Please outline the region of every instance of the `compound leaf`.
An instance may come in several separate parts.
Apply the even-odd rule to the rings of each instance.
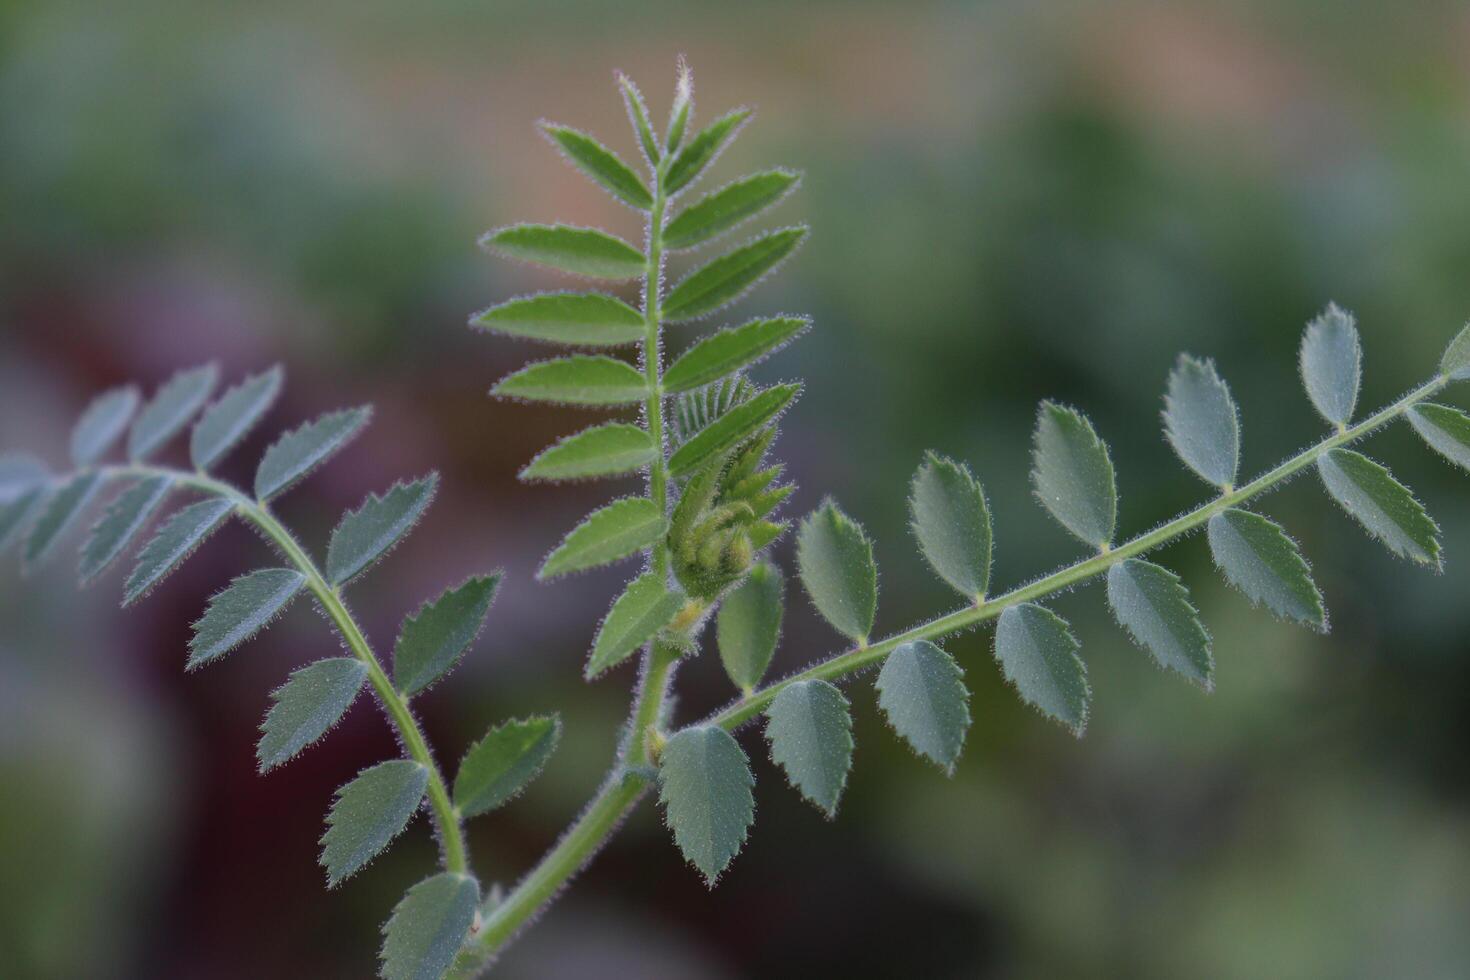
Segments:
[[[283,369],[279,365],[243,381],[229,390],[205,412],[192,431],[190,440],[191,460],[198,469],[207,470],[239,442],[256,424],[277,398],[284,379]]]
[[[662,316],[671,322],[693,320],[706,316],[737,300],[794,251],[807,233],[806,227],[793,227],[770,232],[694,270],[673,287],[663,303]]]
[[[672,393],[693,389],[717,380],[759,361],[779,349],[809,326],[809,319],[802,317],[782,317],[752,321],[737,327],[726,329],[704,338],[682,354],[670,365],[663,377],[665,390]]]
[[[129,488],[110,504],[94,527],[83,549],[80,566],[80,578],[85,582],[98,575],[114,561],[142,529],[173,487],[171,478],[164,476],[146,478]]]
[[[340,719],[355,700],[367,677],[368,669],[366,663],[351,657],[322,659],[294,671],[285,684],[271,692],[272,705],[264,719],[257,748],[259,771],[264,772],[287,762],[327,733]]]
[[[982,489],[965,465],[930,452],[913,479],[909,502],[911,527],[926,559],[938,576],[967,598],[981,599],[988,588],[992,548],[992,532],[990,516]]]
[[[71,434],[70,447],[72,460],[78,468],[89,466],[105,454],[126,429],[138,407],[141,397],[137,386],[128,385],[109,390],[94,398],[76,424]]]
[[[1277,525],[1266,518],[1248,511],[1231,508],[1211,517],[1207,525],[1207,537],[1214,560],[1228,581],[1255,603],[1263,603],[1279,617],[1298,621],[1322,632],[1326,632],[1326,616],[1320,593],[1311,578],[1309,568],[1294,541]]]
[[[711,888],[743,844],[754,818],[753,778],[744,752],[729,733],[715,725],[689,727],[677,733],[664,745],[659,758],[660,798],[665,807],[665,818],[684,857],[698,868]]]
[[[294,569],[272,568],[260,570],[238,577],[225,589],[212,597],[202,618],[193,624],[187,669],[195,669],[229,652],[267,626],[306,585],[306,577]]]
[[[1181,354],[1169,377],[1164,412],[1166,438],[1182,461],[1199,476],[1210,483],[1220,487],[1233,485],[1238,471],[1240,438],[1238,412],[1228,387],[1218,374],[1212,361]]]
[[[1459,410],[1439,404],[1427,403],[1412,406],[1407,413],[1410,424],[1428,445],[1452,462],[1466,469],[1470,469],[1470,416]]]
[[[159,388],[152,399],[142,410],[134,421],[128,437],[128,455],[131,460],[138,461],[147,458],[186,426],[207,400],[218,381],[218,366],[212,363],[197,368],[179,372]]]
[[[671,197],[693,181],[718,155],[752,113],[747,109],[736,109],[719,118],[697,134],[677,152],[670,164],[664,182],[665,192]]]
[[[784,769],[791,784],[830,818],[835,816],[851,765],[854,746],[848,701],[834,685],[820,679],[791,683],[780,691],[767,709],[768,720],[765,735],[770,744],[772,760]]]
[[[760,682],[772,659],[779,639],[784,611],[785,580],[777,566],[762,561],[752,568],[746,579],[722,601],[716,619],[716,634],[720,658],[727,674],[738,689],[749,692]]]
[[[397,482],[384,495],[370,494],[360,507],[344,515],[331,536],[327,553],[326,574],[331,584],[340,586],[350,581],[388,553],[408,533],[421,517],[431,501],[437,488],[438,476],[434,473],[409,483]]]
[[[575,166],[619,200],[638,210],[647,211],[652,207],[653,200],[649,191],[637,174],[612,152],[591,136],[573,128],[551,123],[541,123],[541,128]]]
[[[326,819],[328,828],[321,839],[323,849],[319,859],[327,872],[328,888],[333,887],[363,867],[403,831],[422,801],[429,779],[429,770],[415,760],[397,759],[378,764],[360,772],[353,780],[339,788]]]
[[[678,477],[687,475],[735,448],[777,417],[800,391],[801,386],[797,384],[785,384],[771,387],[724,413],[681,445],[669,458],[668,471],[671,476]]]
[[[1066,528],[1086,543],[1099,547],[1109,545],[1115,529],[1117,497],[1113,468],[1106,445],[1098,437],[1087,419],[1073,409],[1045,400],[1040,406],[1034,440],[1032,479],[1036,496],[1047,510]]]
[[[139,554],[138,562],[126,583],[123,605],[129,605],[148,593],[160,580],[170,573],[224,522],[234,510],[234,503],[226,498],[211,497],[181,509],[160,526],[154,536]]]
[[[670,250],[690,249],[707,242],[732,229],[778,201],[794,188],[801,178],[797,173],[780,169],[760,173],[738,180],[704,197],[679,213],[663,230],[663,245]]]
[[[561,480],[621,475],[644,469],[654,460],[658,451],[650,433],[641,426],[616,422],[593,427],[565,438],[537,455],[519,474],[521,480]]]
[[[458,587],[446,591],[434,602],[423,605],[418,612],[404,619],[394,648],[393,675],[395,686],[405,695],[412,695],[430,686],[455,666],[482,629],[501,580],[500,573],[471,577]]]
[[[630,656],[652,638],[678,614],[687,599],[680,591],[667,589],[666,577],[653,571],[632,581],[613,604],[598,631],[590,659],[585,670],[585,676],[590,680]]]
[[[952,774],[971,721],[968,706],[969,694],[963,682],[963,672],[948,653],[929,641],[920,640],[902,644],[886,658],[876,682],[880,705],[893,729],[919,753]]]
[[[27,566],[34,566],[45,560],[56,544],[91,503],[105,481],[99,472],[84,471],[73,476],[50,496],[43,507],[26,543],[24,561]]]
[[[647,332],[643,314],[616,298],[598,293],[557,292],[540,294],[512,300],[476,314],[470,323],[505,335],[564,344],[591,346],[614,346],[642,340]]]
[[[1411,492],[1394,478],[1386,468],[1358,453],[1341,448],[1331,450],[1319,457],[1317,463],[1319,473],[1329,494],[1372,535],[1396,554],[1437,568],[1440,564],[1440,547],[1437,526]]]
[[[1079,646],[1064,620],[1045,608],[1030,602],[1005,608],[1000,617],[996,630],[995,651],[1006,678],[1015,686],[1024,700],[1065,725],[1080,737],[1086,725],[1090,695],[1085,666],[1077,654]]]
[[[797,560],[801,580],[816,609],[837,630],[855,641],[864,642],[872,629],[876,613],[877,573],[870,542],[860,525],[848,518],[829,498],[800,524],[797,540]]]
[[[1209,637],[1178,576],[1161,566],[1139,559],[1128,559],[1111,566],[1107,579],[1107,597],[1115,615],[1137,644],[1147,650],[1162,667],[1175,670],[1207,689],[1211,689],[1213,665]]]
[[[1332,303],[1325,312],[1309,323],[1304,334],[1299,357],[1301,375],[1308,395],[1313,405],[1326,421],[1339,426],[1344,425],[1351,419],[1358,395],[1361,372],[1361,349],[1358,333],[1352,316]]]
[[[1470,323],[1466,324],[1446,348],[1441,360],[1440,371],[1448,380],[1464,380],[1470,377]]]
[[[647,380],[641,372],[625,362],[604,356],[575,355],[570,357],[534,363],[502,379],[492,390],[493,395],[534,401],[593,406],[616,405],[643,402],[648,395]]]
[[[472,817],[492,810],[511,800],[538,776],[557,747],[561,732],[561,722],[555,714],[505,722],[491,729],[483,739],[473,745],[461,762],[453,787],[453,800],[465,817]]]
[[[624,498],[595,511],[569,533],[545,561],[536,577],[544,580],[614,562],[650,547],[662,536],[667,528],[667,520],[660,508],[649,498]]]
[[[386,980],[440,980],[453,964],[474,922],[479,898],[478,884],[472,876],[452,872],[442,872],[413,885],[398,904],[383,930],[385,937],[380,953],[382,977]]]
[[[646,259],[640,251],[621,239],[600,230],[563,225],[521,224],[489,233],[481,239],[481,244],[506,257],[536,263],[566,272],[591,278],[611,280],[629,280],[643,275],[647,267]]]
[[[279,494],[303,478],[351,441],[371,417],[372,408],[364,406],[326,414],[283,435],[267,449],[258,466],[254,481],[255,494],[259,500],[265,501]]]

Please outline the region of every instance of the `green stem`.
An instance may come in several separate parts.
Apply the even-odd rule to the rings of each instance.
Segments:
[[[662,228],[666,203],[663,188],[663,164],[655,174],[654,200],[649,218],[647,242],[644,300],[645,334],[642,351],[648,392],[645,405],[648,428],[656,450],[649,473],[649,496],[664,514],[668,509],[668,496],[663,417],[663,395],[661,376],[661,324],[660,297],[663,266]],[[669,568],[668,543],[662,538],[653,550],[653,567],[656,572],[667,575]]]

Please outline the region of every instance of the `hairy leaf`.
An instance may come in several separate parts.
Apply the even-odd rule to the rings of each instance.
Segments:
[[[612,476],[633,472],[646,468],[658,454],[657,448],[649,432],[640,426],[626,423],[609,423],[587,429],[566,438],[537,455],[519,474],[521,480],[560,480]]]
[[[652,546],[663,534],[667,527],[666,517],[655,503],[647,498],[624,498],[595,511],[569,533],[545,561],[536,576],[542,580],[607,564],[627,557]]]
[[[693,90],[692,73],[682,55],[679,58],[675,97],[671,106],[669,122],[666,131],[664,142],[664,152],[666,156],[674,154],[680,147],[693,111]]]
[[[521,224],[489,233],[480,241],[483,245],[507,257],[535,263],[585,277],[612,280],[626,280],[640,277],[646,270],[646,259],[640,251],[621,239],[597,229],[558,225]]]
[[[229,652],[267,626],[306,585],[306,577],[294,569],[272,568],[260,570],[238,577],[225,589],[212,597],[202,618],[193,624],[187,669],[195,669]]]
[[[679,356],[669,367],[663,377],[664,389],[671,393],[700,387],[746,367],[773,353],[811,325],[809,319],[802,317],[781,317],[772,319],[754,320],[737,327],[724,330],[703,339]]]
[[[834,817],[850,769],[854,747],[851,718],[847,700],[835,686],[823,680],[808,680],[790,684],[779,692],[767,709],[768,722],[765,733],[770,744],[772,760],[785,770],[791,784],[830,818]]]
[[[700,870],[711,888],[743,844],[754,818],[753,778],[744,753],[730,734],[715,725],[689,727],[672,736],[663,748],[659,759],[660,799],[665,806],[665,818],[684,857]]]
[[[644,315],[616,298],[599,293],[556,292],[540,294],[509,301],[476,314],[470,324],[511,336],[565,344],[589,346],[613,346],[635,342],[644,339],[646,328]]]
[[[929,641],[919,640],[898,646],[885,660],[876,683],[880,705],[893,729],[921,755],[928,758],[952,775],[971,721],[968,706],[969,694],[963,682],[963,672],[948,653]]]
[[[779,639],[784,610],[784,579],[779,569],[767,561],[753,567],[745,581],[724,599],[717,614],[716,631],[720,658],[727,674],[736,687],[748,692],[759,684],[773,657]]]
[[[1311,578],[1309,568],[1293,540],[1275,523],[1252,512],[1231,508],[1211,517],[1207,525],[1207,536],[1214,561],[1228,581],[1256,603],[1263,603],[1279,617],[1298,621],[1322,632],[1326,632],[1326,616],[1320,593]]]
[[[146,478],[129,488],[110,504],[94,527],[83,549],[80,566],[80,576],[84,582],[92,579],[108,567],[128,546],[145,525],[173,487],[173,479],[163,476]]]
[[[725,413],[681,445],[668,459],[668,473],[675,477],[684,476],[699,469],[735,448],[779,415],[800,391],[800,385],[788,384],[771,387]]]
[[[146,459],[182,430],[206,402],[218,382],[218,366],[212,363],[197,368],[179,372],[157,390],[153,398],[142,410],[134,421],[128,437],[128,456],[135,461]]]
[[[598,631],[591,656],[584,673],[589,680],[629,657],[651,639],[678,614],[686,600],[682,592],[668,590],[664,576],[655,572],[650,572],[632,581],[613,604]]]
[[[1330,495],[1371,534],[1396,554],[1437,568],[1440,564],[1440,547],[1437,526],[1411,492],[1379,464],[1355,452],[1341,448],[1331,450],[1319,457],[1317,462],[1319,473]]]
[[[160,581],[180,564],[230,516],[236,505],[226,498],[212,497],[184,507],[161,525],[154,536],[139,554],[138,563],[126,582],[123,606],[130,605],[145,595]]]
[[[793,227],[770,232],[712,261],[690,273],[671,289],[661,308],[664,319],[671,322],[694,320],[708,315],[737,300],[795,250],[807,233],[806,227]]]
[[[359,508],[344,515],[331,536],[327,553],[326,574],[329,581],[338,586],[347,583],[391,551],[419,520],[433,498],[438,482],[437,474],[432,474],[409,483],[397,482],[384,495],[370,494]]]
[[[365,406],[330,413],[285,434],[267,449],[258,466],[254,481],[255,494],[262,502],[273,498],[303,478],[350,442],[356,436],[371,417],[372,408]]]
[[[50,496],[31,530],[25,546],[24,561],[27,566],[37,565],[49,556],[54,547],[91,503],[104,482],[103,476],[94,471],[84,471],[73,476]]]
[[[801,178],[797,173],[780,169],[760,173],[738,180],[708,195],[686,208],[670,221],[663,233],[663,244],[668,250],[681,250],[697,247],[736,227],[778,201],[794,188]]]
[[[860,525],[850,519],[829,499],[801,523],[797,538],[797,560],[801,580],[817,611],[842,634],[863,643],[872,630],[876,612],[877,592],[877,572],[871,544]]]
[[[1300,370],[1307,393],[1313,405],[1326,421],[1339,426],[1344,425],[1351,419],[1358,395],[1361,372],[1361,351],[1358,333],[1351,315],[1332,304],[1324,313],[1309,323],[1304,334],[1300,352]]]
[[[1446,348],[1441,360],[1440,371],[1448,380],[1464,380],[1470,377],[1470,323],[1466,324]]]
[[[652,207],[652,196],[638,175],[613,153],[591,136],[569,127],[543,122],[541,128],[575,166],[621,201],[638,210],[647,211]]]
[[[70,440],[71,458],[77,467],[87,467],[103,456],[127,428],[140,403],[140,393],[136,386],[128,385],[109,390],[93,399],[74,427]]]
[[[561,732],[560,718],[554,714],[509,721],[491,729],[483,739],[473,745],[461,762],[453,787],[454,803],[466,817],[472,817],[492,810],[511,800],[538,776],[557,747]]]
[[[351,656],[321,660],[294,671],[285,684],[271,692],[272,705],[264,719],[257,748],[259,771],[264,772],[287,762],[327,733],[342,717],[357,697],[367,677],[368,666]]]
[[[405,695],[412,695],[430,686],[454,667],[481,631],[502,579],[500,573],[472,577],[454,589],[447,590],[434,602],[426,604],[403,622],[394,648],[393,675],[395,686]]]
[[[1006,677],[1017,689],[1024,700],[1065,725],[1080,737],[1086,726],[1090,696],[1085,666],[1077,654],[1079,647],[1064,620],[1045,608],[1030,602],[1005,608],[1001,615],[996,630],[995,651]]]
[[[1084,542],[1099,547],[1110,544],[1115,529],[1117,497],[1113,468],[1106,446],[1083,416],[1070,408],[1046,400],[1040,406],[1034,440],[1032,480],[1037,498],[1060,523]]]
[[[493,395],[537,401],[594,406],[627,404],[642,402],[648,395],[647,381],[643,374],[625,362],[603,356],[576,355],[571,357],[534,363],[502,379],[491,391]]]
[[[1222,487],[1234,484],[1238,470],[1240,438],[1238,412],[1228,387],[1218,374],[1212,361],[1182,355],[1169,375],[1164,414],[1166,437],[1180,459],[1194,472],[1209,483]]]
[[[717,156],[752,113],[747,109],[736,109],[716,120],[697,134],[675,155],[668,168],[664,183],[666,193],[672,196],[693,181]]]
[[[1111,566],[1107,579],[1107,596],[1115,615],[1137,644],[1147,650],[1162,667],[1175,670],[1207,689],[1212,687],[1213,663],[1209,637],[1178,576],[1164,568],[1141,559],[1128,559]]]
[[[198,469],[207,470],[217,462],[252,429],[277,398],[284,379],[284,370],[279,365],[249,378],[229,390],[205,412],[192,431],[190,444],[191,460]]]
[[[397,759],[378,764],[361,772],[351,781],[338,789],[326,819],[328,828],[321,839],[323,849],[319,860],[326,870],[328,887],[334,887],[364,866],[402,832],[422,802],[429,778],[429,770],[415,760]]]
[[[661,158],[661,152],[650,123],[647,106],[638,88],[628,76],[618,71],[617,78],[631,123],[638,139],[641,151],[650,168],[655,168]]]
[[[474,922],[480,894],[476,880],[468,875],[442,871],[413,886],[395,908],[383,930],[385,937],[380,953],[382,977],[386,980],[441,980],[454,962]]]
[[[1410,424],[1428,445],[1452,462],[1466,469],[1470,469],[1470,416],[1459,410],[1438,404],[1427,403],[1412,406],[1407,413]]]
[[[754,397],[759,391],[743,376],[737,375],[678,396],[670,412],[670,426],[672,442],[676,447],[688,441],[723,415]]]
[[[964,465],[930,452],[913,479],[909,502],[911,527],[927,561],[940,577],[967,598],[981,599],[988,588],[992,546],[991,520],[982,488]]]

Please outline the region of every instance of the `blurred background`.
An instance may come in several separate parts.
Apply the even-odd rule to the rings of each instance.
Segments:
[[[555,280],[480,253],[477,234],[516,219],[598,224],[637,240],[638,221],[562,164],[533,126],[542,116],[587,129],[634,158],[612,71],[628,70],[663,117],[680,51],[693,63],[700,121],[743,102],[760,111],[708,180],[782,163],[805,170],[805,185],[766,222],[810,221],[815,234],[794,260],[729,315],[808,312],[816,329],[756,373],[807,382],[776,449],[800,487],[791,516],[832,492],[877,540],[883,634],[944,609],[952,598],[923,565],[905,527],[906,482],[927,447],[967,460],[985,484],[998,524],[996,582],[1004,588],[1077,557],[1077,546],[1029,499],[1027,447],[1036,400],[1054,396],[1083,408],[1110,442],[1120,477],[1122,533],[1133,534],[1205,497],[1158,435],[1163,381],[1178,350],[1214,357],[1243,409],[1244,472],[1259,471],[1322,434],[1294,372],[1300,328],[1331,299],[1358,313],[1367,354],[1362,406],[1379,405],[1425,377],[1470,310],[1470,12],[1463,3],[651,3],[111,3],[11,0],[0,9],[0,443],[62,464],[70,422],[100,388],[217,358],[230,378],[284,362],[286,397],[224,471],[243,478],[275,432],[333,407],[375,401],[371,431],[279,507],[319,551],[339,512],[398,478],[438,468],[443,490],[420,530],[350,596],[383,650],[404,613],[472,571],[508,571],[487,635],[454,678],[416,702],[447,763],[497,719],[559,709],[567,732],[549,770],[517,804],[472,823],[470,845],[483,880],[511,882],[553,841],[606,769],[633,677],[625,668],[590,686],[578,679],[592,632],[628,566],[544,586],[531,581],[538,560],[583,512],[636,482],[525,489],[513,475],[532,454],[593,416],[488,400],[490,383],[541,351],[465,329],[470,312]],[[1277,623],[1221,584],[1198,537],[1161,553],[1191,586],[1215,639],[1218,690],[1207,697],[1130,647],[1092,586],[1056,601],[1082,640],[1095,691],[1092,726],[1081,742],[1023,707],[999,678],[984,630],[950,640],[974,695],[967,751],[950,781],[887,733],[866,679],[851,686],[859,752],[840,817],[830,825],[783,784],[755,730],[741,736],[757,767],[758,818],[746,849],[712,894],[681,860],[649,804],[500,966],[503,978],[982,977],[1448,978],[1470,976],[1470,674],[1463,562],[1470,553],[1470,485],[1399,427],[1373,439],[1371,452],[1417,490],[1443,527],[1449,571],[1436,575],[1388,557],[1304,479],[1263,504],[1301,540],[1334,619],[1330,637]],[[395,747],[366,698],[324,744],[267,778],[255,775],[253,739],[269,693],[293,667],[337,649],[306,604],[222,666],[185,676],[187,630],[209,594],[266,553],[245,529],[230,527],[136,610],[118,610],[123,570],[78,593],[69,555],[23,580],[11,554],[0,575],[0,973],[10,978],[356,978],[373,974],[379,923],[435,858],[426,822],[339,892],[325,893],[315,847],[333,788]],[[794,589],[775,671],[792,670],[840,646]],[[734,693],[708,653],[681,671],[680,718],[696,718]]]

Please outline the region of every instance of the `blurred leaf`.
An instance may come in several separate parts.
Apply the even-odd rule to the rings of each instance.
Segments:
[[[351,781],[338,789],[326,819],[328,828],[321,839],[322,850],[319,861],[327,871],[328,888],[334,887],[363,867],[403,831],[422,801],[429,778],[429,770],[418,762],[406,759],[395,759],[378,764],[361,772]]]
[[[603,356],[575,355],[571,357],[534,363],[502,379],[492,390],[493,395],[536,401],[545,401],[576,405],[614,405],[642,402],[647,396],[647,378],[628,363]]]
[[[203,617],[193,624],[187,669],[195,669],[229,652],[267,626],[306,585],[306,577],[294,569],[273,568],[258,570],[236,578],[226,589],[212,596]]]
[[[341,449],[356,436],[371,417],[371,407],[364,406],[326,414],[283,435],[267,449],[258,466],[254,482],[255,495],[263,502],[279,494],[301,479]]]
[[[1263,603],[1279,617],[1298,621],[1322,632],[1326,632],[1326,616],[1320,593],[1311,578],[1308,566],[1294,542],[1278,525],[1259,515],[1234,507],[1212,516],[1207,525],[1207,536],[1214,561],[1229,581],[1255,603]]]
[[[1014,685],[1024,700],[1071,729],[1079,738],[1086,726],[1090,696],[1085,666],[1077,654],[1079,647],[1063,619],[1041,606],[1029,602],[1005,608],[1001,614],[996,631],[995,650],[1006,677]]]
[[[1441,373],[1450,380],[1464,380],[1470,377],[1470,322],[1450,342],[1442,357],[1440,367]]]
[[[860,525],[850,519],[829,498],[800,524],[797,540],[797,559],[801,580],[817,611],[841,633],[860,643],[865,642],[872,629],[876,612],[877,590],[877,572],[870,543]]]
[[[1433,403],[1427,403],[1412,406],[1407,413],[1410,424],[1428,445],[1452,462],[1466,469],[1470,469],[1470,417],[1457,409]]]
[[[332,585],[342,587],[392,550],[413,528],[429,505],[437,488],[438,476],[433,473],[409,483],[397,482],[384,495],[370,494],[359,508],[345,514],[333,532],[329,543],[325,572]]]
[[[700,387],[755,363],[779,349],[809,326],[810,320],[803,317],[783,317],[771,319],[754,320],[737,327],[725,329],[701,340],[677,358],[665,372],[663,379],[665,391],[672,393]]]
[[[357,697],[367,676],[368,666],[351,656],[321,660],[294,671],[285,684],[271,692],[272,704],[261,727],[262,734],[257,746],[257,760],[260,771],[264,772],[283,764],[317,741],[338,722]]]
[[[454,782],[453,796],[456,807],[468,818],[490,811],[511,800],[538,776],[557,747],[561,732],[561,721],[553,714],[506,722],[491,729],[484,738],[471,747],[462,761]]]
[[[674,154],[679,148],[687,129],[688,122],[693,112],[693,90],[692,73],[682,54],[678,60],[675,96],[671,106],[669,122],[666,131],[664,143],[664,152],[666,156]]]
[[[380,955],[383,980],[440,980],[453,963],[474,922],[480,894],[476,880],[467,875],[443,871],[414,885],[396,907],[384,930],[385,938]]]
[[[655,459],[658,453],[651,435],[640,426],[626,423],[608,423],[587,429],[565,438],[536,456],[519,474],[521,480],[560,480],[620,475],[644,469]]]
[[[103,477],[95,471],[84,471],[73,476],[49,497],[26,542],[24,561],[27,566],[35,566],[47,558],[56,544],[91,503],[104,482]]]
[[[1128,559],[1112,565],[1107,576],[1107,597],[1119,623],[1125,627],[1136,643],[1149,652],[1161,666],[1177,671],[1209,690],[1212,686],[1213,663],[1209,637],[1178,576],[1167,569],[1140,559]]]
[[[426,603],[414,614],[404,619],[394,647],[393,676],[395,687],[408,697],[430,686],[455,666],[481,631],[500,584],[501,574],[495,573],[470,578],[456,588],[447,590],[433,603]]]
[[[749,109],[736,109],[719,118],[694,136],[673,158],[668,168],[664,183],[665,193],[671,197],[694,180],[720,153],[751,114]]]
[[[669,322],[694,320],[708,315],[737,300],[794,251],[807,233],[806,227],[793,227],[770,232],[710,262],[688,274],[670,291],[661,308],[662,317]]]
[[[762,562],[752,568],[745,581],[727,595],[721,604],[716,619],[717,643],[721,660],[727,674],[736,687],[747,692],[759,684],[772,659],[779,640],[784,610],[784,579],[779,569],[769,562]]]
[[[1438,539],[1438,528],[1412,493],[1379,464],[1355,452],[1341,448],[1328,451],[1317,459],[1319,473],[1329,494],[1370,533],[1396,554],[1424,564],[1440,567],[1440,545]]]
[[[145,479],[129,488],[110,504],[94,527],[83,549],[80,566],[80,576],[84,582],[94,578],[109,566],[128,546],[145,525],[173,487],[171,477],[160,476]]]
[[[1115,529],[1116,513],[1116,491],[1113,468],[1106,445],[1099,439],[1089,422],[1076,410],[1045,400],[1040,406],[1034,440],[1032,479],[1037,497],[1046,509],[1066,528],[1083,541],[1100,548],[1110,543]]]
[[[137,386],[129,385],[107,391],[93,399],[76,424],[71,435],[71,458],[77,467],[87,467],[104,455],[126,429],[140,403],[140,394]]]
[[[636,209],[647,212],[652,206],[652,196],[638,175],[613,153],[592,137],[575,129],[557,124],[542,123],[541,128],[575,166],[618,199]]]
[[[611,346],[635,342],[644,339],[646,326],[643,314],[617,299],[600,293],[559,292],[540,294],[513,300],[481,312],[471,319],[471,323],[506,335],[565,344],[592,346]]]
[[[507,257],[535,263],[585,277],[613,280],[633,279],[643,275],[648,267],[644,255],[630,244],[601,230],[563,225],[521,224],[489,233],[482,240],[482,244]]]
[[[649,498],[623,498],[595,511],[569,533],[545,561],[537,574],[538,579],[543,580],[617,561],[652,546],[665,532],[667,524],[665,516],[657,505]]]
[[[781,199],[800,181],[800,175],[792,171],[778,169],[760,173],[738,180],[708,195],[681,211],[663,230],[663,244],[669,250],[682,250],[697,247],[736,227]]]
[[[163,523],[139,555],[138,562],[126,583],[123,605],[128,606],[145,595],[163,578],[176,568],[232,514],[235,504],[226,498],[211,497],[183,508]]]
[[[193,369],[179,372],[158,389],[154,397],[142,410],[133,423],[128,439],[128,455],[133,462],[146,459],[182,430],[206,402],[218,381],[218,366],[212,363]]]
[[[651,639],[678,614],[687,598],[680,592],[668,590],[664,574],[650,572],[632,581],[615,601],[599,628],[591,656],[584,673],[589,680],[626,659]]]
[[[726,412],[680,446],[668,459],[669,476],[678,477],[691,473],[736,447],[780,414],[801,389],[799,385],[791,384],[772,387]]]
[[[991,561],[992,533],[990,516],[982,489],[966,466],[930,452],[912,480],[909,504],[911,527],[926,559],[939,577],[969,599],[981,599],[988,588]]]
[[[968,706],[969,694],[963,682],[963,672],[948,653],[929,641],[919,640],[898,646],[885,660],[876,682],[880,705],[893,729],[921,755],[930,759],[952,775],[971,721]]]
[[[767,709],[768,722],[765,733],[771,747],[771,758],[785,770],[791,784],[830,818],[835,816],[851,765],[854,747],[851,718],[847,700],[835,686],[823,680],[808,680],[790,684],[779,692]]]
[[[1181,354],[1168,379],[1164,416],[1166,437],[1180,459],[1199,476],[1211,484],[1222,487],[1234,484],[1238,469],[1240,438],[1238,412],[1228,387],[1218,374],[1212,361]]]
[[[646,104],[638,88],[628,76],[618,71],[617,78],[629,117],[644,157],[650,168],[656,168],[661,156],[657,140],[652,131]]]
[[[1358,395],[1361,372],[1361,351],[1358,333],[1351,315],[1331,303],[1324,313],[1309,323],[1304,334],[1300,352],[1300,370],[1309,399],[1326,421],[1335,425],[1344,425],[1351,419]]]
[[[663,747],[659,758],[660,798],[665,807],[666,820],[684,857],[700,870],[710,888],[738,852],[754,819],[753,777],[742,749],[730,734],[717,726],[688,727],[674,735]]]
[[[207,470],[247,434],[274,402],[280,391],[284,376],[283,369],[278,365],[265,372],[246,379],[228,391],[206,411],[192,432],[190,446],[192,463],[201,471]]]
[[[13,541],[18,539],[27,527],[29,521],[44,499],[46,491],[45,486],[35,486],[17,493],[9,499],[0,503],[0,552],[5,551]]]

